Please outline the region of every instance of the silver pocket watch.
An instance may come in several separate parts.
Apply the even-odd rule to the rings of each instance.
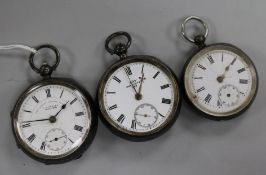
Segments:
[[[218,43],[209,45],[205,45],[205,41],[208,34],[208,25],[200,18],[195,16],[187,17],[182,24],[182,34],[185,39],[198,46],[198,50],[187,62],[184,69],[183,80],[184,91],[189,102],[206,117],[215,120],[227,120],[238,116],[250,106],[256,95],[258,87],[258,75],[255,67],[248,55],[234,45],[225,43]],[[205,30],[204,34],[197,35],[193,38],[186,33],[186,23],[192,20],[197,21],[201,23]]]
[[[99,109],[101,113],[101,118],[108,128],[115,134],[126,139],[134,141],[142,141],[154,138],[160,135],[166,131],[171,127],[178,116],[181,104],[180,89],[177,79],[171,69],[158,59],[152,56],[142,55],[137,55],[127,56],[127,50],[131,43],[131,36],[126,32],[116,32],[109,36],[106,40],[105,48],[109,53],[118,55],[120,59],[108,68],[100,80],[97,94]],[[117,39],[118,43],[114,44],[111,48],[112,42]],[[126,38],[127,42],[123,43],[121,38]]]
[[[53,71],[55,71],[60,61],[59,51],[53,45],[42,45],[35,48],[36,52],[31,54],[29,61],[32,69],[43,77],[43,79],[30,85],[21,95],[17,101],[14,108],[11,113],[13,131],[18,147],[22,149],[29,156],[39,161],[49,164],[55,164],[62,163],[79,158],[93,140],[97,129],[97,118],[92,100],[88,92],[72,79],[66,78],[52,78],[51,75]],[[52,66],[45,63],[39,68],[35,65],[34,60],[35,54],[42,49],[50,49],[56,54],[56,63]]]

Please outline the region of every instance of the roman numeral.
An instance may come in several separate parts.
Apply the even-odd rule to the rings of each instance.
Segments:
[[[236,56],[231,63],[232,66],[235,62],[236,60]]]
[[[116,104],[114,105],[110,107],[109,106],[109,110],[112,110],[118,107],[117,106]]]
[[[136,121],[134,120],[132,120],[131,127],[132,129],[136,129]]]
[[[37,135],[33,134],[31,135],[27,138],[30,143],[31,141],[31,144],[36,137],[36,136]]]
[[[157,113],[162,117],[166,117],[160,113]]]
[[[70,105],[71,105],[77,101],[77,98],[73,99],[70,103]]]
[[[209,94],[204,98],[206,99],[204,99],[206,103],[209,103],[212,97],[212,96],[213,95]]]
[[[161,88],[162,89],[168,88],[170,85],[168,84],[164,84],[166,85],[162,85]]]
[[[115,94],[117,92],[107,92],[107,94]]]
[[[48,97],[51,97],[51,94],[50,89],[46,89],[45,91],[48,99]]]
[[[23,128],[30,127],[31,125],[31,123],[25,123],[27,124],[23,124],[22,127]]]
[[[221,61],[223,62],[223,51],[222,53],[222,57]]]
[[[40,149],[43,150],[45,150],[46,145],[45,142],[42,142]]]
[[[245,71],[247,69],[244,68],[242,68],[237,71],[239,74]]]
[[[198,67],[204,70],[206,70],[206,68],[200,64],[198,64]]]
[[[72,143],[74,143],[69,137],[68,140]]]
[[[242,84],[248,84],[248,80],[244,79],[239,79],[239,83]]]
[[[169,104],[171,103],[171,100],[169,99],[162,98],[162,103]]]
[[[205,90],[205,87],[204,86],[200,88],[197,90],[197,94],[198,93],[202,91]]]
[[[117,121],[121,123],[122,124],[125,118],[124,114],[122,114],[118,117]]]
[[[32,111],[27,110],[23,110],[23,111],[28,113],[32,113]]]
[[[119,83],[121,83],[121,80],[115,76],[112,78]]]
[[[212,65],[214,62],[214,61],[211,55],[208,55],[207,58]]]
[[[34,96],[31,98],[37,103],[39,103],[39,100]]]
[[[154,80],[158,75],[160,72],[159,70],[158,73],[157,71],[153,77]]]
[[[60,99],[62,96],[64,91],[63,89],[60,95]]]
[[[74,114],[77,116],[81,116],[84,115],[84,112],[79,112]]]
[[[132,75],[132,71],[131,71],[130,67],[126,66],[128,67],[124,68],[126,73],[129,75]]]
[[[76,130],[82,132],[83,128],[82,126],[76,125],[74,126],[74,130]]]

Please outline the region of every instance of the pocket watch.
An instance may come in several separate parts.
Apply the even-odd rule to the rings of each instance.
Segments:
[[[222,43],[213,44],[205,46],[205,40],[208,34],[208,28],[206,23],[200,18],[195,16],[187,17],[182,24],[182,34],[184,38],[198,46],[199,50],[188,60],[184,69],[183,80],[184,91],[189,102],[199,111],[204,114],[205,117],[215,120],[227,120],[238,116],[249,107],[255,98],[258,87],[258,77],[256,69],[253,63],[247,54],[232,44]],[[187,35],[186,30],[186,24],[191,20],[195,20],[201,23],[205,29],[205,34],[197,35],[193,38]]]
[[[17,101],[13,110],[11,113],[13,131],[18,147],[22,149],[26,154],[35,159],[46,164],[54,164],[63,163],[80,157],[92,141],[95,135],[97,127],[97,120],[93,105],[92,100],[88,92],[74,81],[75,80],[64,78],[51,78],[52,72],[56,70],[60,60],[60,56],[58,51],[53,45],[42,45],[35,48],[36,52],[42,49],[50,49],[56,54],[56,62],[52,67],[45,63],[39,68],[35,65],[34,61],[35,53],[30,54],[30,65],[34,71],[40,74],[44,79],[33,84],[24,91]]]
[[[169,67],[153,56],[141,55],[137,55],[127,56],[127,50],[131,43],[131,36],[126,32],[121,31],[112,34],[106,39],[105,48],[109,53],[118,55],[120,59],[108,68],[99,82],[99,87],[97,96],[99,108],[101,113],[101,118],[108,128],[115,134],[126,139],[133,141],[144,141],[158,136],[170,128],[177,119],[181,104],[180,93],[180,88],[176,77]],[[115,39],[120,40],[113,47],[109,47]],[[127,39],[127,42],[122,42],[123,37]]]

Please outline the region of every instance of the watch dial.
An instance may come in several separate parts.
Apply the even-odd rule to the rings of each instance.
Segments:
[[[197,57],[190,62],[186,70],[185,75],[185,87],[188,95],[190,99],[194,104],[198,108],[203,111],[209,114],[217,116],[230,115],[242,109],[250,102],[254,95],[254,87],[256,87],[254,79],[255,70],[253,66],[248,59],[234,52],[227,50],[219,50],[213,49]]]
[[[150,133],[163,127],[164,127],[173,116],[173,112],[176,108],[177,100],[176,87],[176,82],[173,77],[157,66],[144,62],[133,62],[122,66],[109,75],[103,91],[103,101],[104,109],[108,116],[107,118],[108,122],[121,131],[132,134],[141,133]]]
[[[68,155],[76,150],[83,142],[86,138],[91,125],[91,111],[87,107],[87,102],[83,98],[79,91],[70,89],[70,88],[60,85],[45,85],[47,86],[42,86],[35,89],[29,94],[27,96],[22,103],[18,113],[17,126],[20,139],[24,144],[37,154],[49,157],[59,157]]]

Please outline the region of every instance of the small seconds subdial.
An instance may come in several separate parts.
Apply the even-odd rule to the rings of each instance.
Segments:
[[[45,143],[50,150],[54,151],[58,151],[62,149],[67,143],[67,136],[65,132],[62,129],[56,128],[49,130],[45,137]]]
[[[153,105],[149,104],[145,103],[147,104],[142,104],[136,108],[135,112],[134,114],[136,123],[142,127],[150,127],[156,123],[158,119],[158,114],[157,110]]]
[[[232,85],[229,84],[227,85],[222,86],[220,90],[219,91],[219,95],[218,93],[219,99],[223,105],[232,106],[238,103],[239,97],[240,97],[238,89]]]

